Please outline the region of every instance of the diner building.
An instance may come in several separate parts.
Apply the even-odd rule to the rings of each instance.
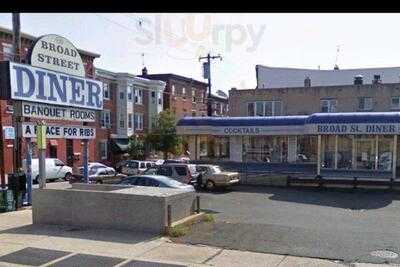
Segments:
[[[266,164],[274,163],[291,164],[297,163],[316,165],[315,175],[325,175],[338,174],[363,176],[379,178],[395,179],[400,176],[398,171],[400,154],[398,136],[400,132],[400,112],[359,112],[355,113],[317,113],[308,115],[265,117],[187,117],[180,120],[177,127],[178,133],[182,134],[187,139],[191,160],[205,160],[243,162],[258,162]]]

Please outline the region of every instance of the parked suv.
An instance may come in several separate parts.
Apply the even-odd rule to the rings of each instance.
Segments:
[[[168,177],[173,178],[178,181],[187,184],[195,184],[200,173],[198,173],[196,169],[196,165],[192,164],[180,163],[168,163],[159,167],[156,173],[158,175],[163,175]]]
[[[155,163],[150,161],[149,161],[128,160],[124,163],[124,164],[120,166],[120,171],[122,174],[131,175],[143,174],[146,170],[155,166]]]
[[[45,160],[46,176],[46,180],[54,181],[58,179],[63,179],[68,180],[72,178],[72,168],[68,166],[67,166],[60,160],[56,158],[46,158]],[[39,161],[36,157],[36,159],[32,159],[31,171],[31,175],[33,183],[38,183],[39,173]],[[26,174],[27,170],[26,161],[24,158],[23,163],[23,168]]]

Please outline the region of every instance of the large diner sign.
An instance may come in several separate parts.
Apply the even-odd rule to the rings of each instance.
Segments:
[[[341,124],[330,123],[326,124],[321,124],[309,125],[308,133],[313,134],[333,134],[337,135],[346,134],[372,134],[391,135],[400,133],[400,124],[394,123],[393,124],[387,123],[367,123],[351,124],[349,123],[345,124]]]
[[[15,100],[22,100],[32,102],[60,105],[65,106],[99,110],[103,109],[103,97],[102,82],[91,79],[88,79],[70,75],[22,64],[9,62],[11,94],[11,98]]]
[[[76,126],[46,125],[46,138],[55,138],[76,139],[94,139],[96,131],[95,128],[88,127]],[[37,125],[33,123],[22,123],[22,136],[29,138],[37,138]]]
[[[50,105],[38,103],[30,102],[22,102],[21,106],[22,110],[22,116],[25,117],[40,118],[44,119],[67,120],[85,122],[94,122],[96,117],[96,111],[94,110],[70,107],[66,107],[54,105]]]
[[[31,51],[30,58],[30,64],[34,66],[55,71],[69,74],[82,77],[85,77],[85,70],[83,62],[81,57],[78,51],[70,41],[63,37],[58,35],[52,34],[41,36],[37,41],[36,41]]]

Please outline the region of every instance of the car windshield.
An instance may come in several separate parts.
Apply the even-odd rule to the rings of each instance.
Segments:
[[[212,173],[217,174],[221,173],[222,171],[219,166],[211,166],[210,168]]]

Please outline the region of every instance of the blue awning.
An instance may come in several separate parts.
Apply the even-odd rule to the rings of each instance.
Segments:
[[[306,124],[320,124],[349,123],[356,124],[361,123],[359,124],[366,123],[400,123],[400,112],[350,112],[348,113],[316,113],[309,116],[306,120]]]
[[[267,126],[289,126],[304,125],[306,120],[309,116],[277,116],[273,117],[186,117],[179,120],[177,126],[210,126],[233,127],[238,127]]]

